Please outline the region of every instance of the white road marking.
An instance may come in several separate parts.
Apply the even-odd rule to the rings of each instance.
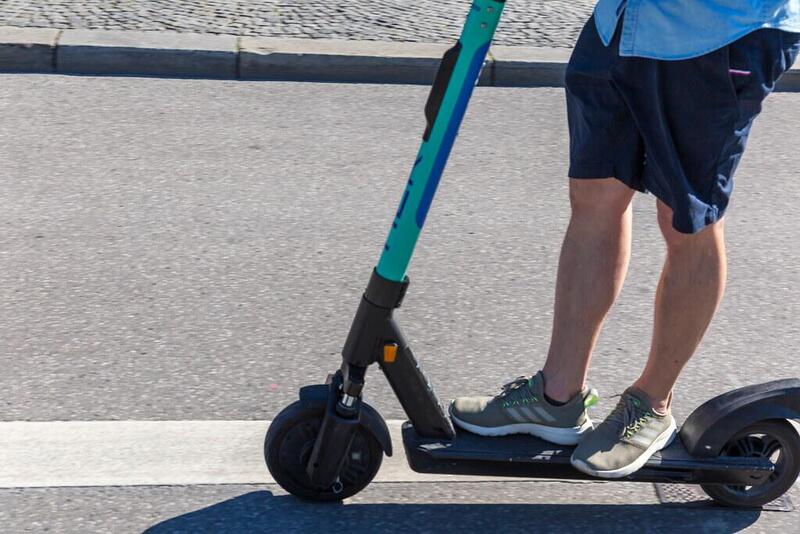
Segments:
[[[263,455],[263,440],[270,421],[76,421],[72,422],[0,422],[0,488],[41,487],[225,484],[274,483],[266,468]],[[395,453],[391,458],[385,457],[375,482],[422,482],[456,480],[502,480],[498,478],[418,474],[410,470],[406,462],[400,432],[401,420],[388,421]]]
[[[0,488],[224,484],[263,484],[274,483],[265,466],[263,455],[263,440],[270,421],[78,421],[74,422],[0,422]],[[374,482],[498,481],[508,478],[418,474],[410,470],[406,462],[400,431],[403,420],[389,420],[389,425],[395,455],[386,457]]]

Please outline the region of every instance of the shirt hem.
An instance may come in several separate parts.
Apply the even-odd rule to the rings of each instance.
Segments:
[[[621,41],[618,54],[623,57],[638,57],[657,60],[674,61],[690,59],[696,58],[720,49],[753,32],[762,29],[774,29],[793,33],[800,32],[800,24],[797,26],[793,25],[770,23],[761,23],[747,27],[727,38],[720,44],[698,50],[694,50],[677,54],[665,54],[662,52],[647,50],[643,50],[639,47],[633,46],[624,47]]]

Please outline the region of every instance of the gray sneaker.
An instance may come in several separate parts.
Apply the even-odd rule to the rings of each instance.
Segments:
[[[540,372],[531,377],[521,377],[503,386],[501,393],[494,397],[461,397],[454,400],[450,406],[451,420],[459,427],[482,436],[501,436],[511,434],[530,434],[554,443],[564,445],[573,445],[579,442],[582,436],[594,427],[585,409],[597,402],[597,391],[586,389],[561,406],[550,404],[544,397],[544,383],[543,376]]]
[[[676,422],[670,412],[665,415],[656,414],[652,409],[646,395],[634,388],[629,388],[622,395],[618,404],[608,417],[582,440],[571,456],[571,463],[578,470],[591,475],[604,478],[619,478],[624,477],[638,470],[658,451],[668,446],[677,434]]]

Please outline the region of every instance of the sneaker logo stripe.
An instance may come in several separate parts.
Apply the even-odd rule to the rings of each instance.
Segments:
[[[537,417],[532,408],[528,406],[523,406],[519,408],[520,412],[521,412],[526,415],[529,421],[536,421]]]
[[[540,406],[533,406],[532,408],[539,417],[543,420],[550,423],[555,422],[556,419]]]
[[[649,448],[653,441],[652,439],[646,439],[640,436],[636,436],[632,438],[631,437],[630,441],[635,444],[646,449]]]
[[[523,423],[527,422],[525,418],[521,415],[517,409],[512,407],[507,407],[506,410],[509,415],[517,422],[519,423]]]
[[[661,432],[659,430],[652,428],[641,429],[637,434],[637,435],[647,439],[653,440],[659,436]]]

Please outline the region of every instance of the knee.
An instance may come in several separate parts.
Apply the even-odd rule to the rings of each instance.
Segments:
[[[623,215],[629,208],[634,191],[623,183],[614,178],[605,178],[601,179],[571,179],[569,191],[570,203],[573,217],[589,216],[594,217],[600,216],[615,217]]]
[[[658,200],[657,209],[658,223],[667,248],[668,253],[679,252],[688,248],[701,247],[714,248],[710,246],[724,238],[724,218],[718,221],[705,227],[701,230],[692,234],[682,233],[674,229],[672,222],[673,212],[667,205]]]

